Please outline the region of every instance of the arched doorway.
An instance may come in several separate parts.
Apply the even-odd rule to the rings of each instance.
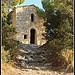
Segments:
[[[36,33],[35,29],[31,29],[30,32],[30,43],[32,44],[36,44]]]

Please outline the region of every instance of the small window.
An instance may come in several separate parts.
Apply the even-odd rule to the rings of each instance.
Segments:
[[[27,39],[27,35],[24,35],[24,39]]]
[[[31,21],[34,22],[34,14],[31,14]]]

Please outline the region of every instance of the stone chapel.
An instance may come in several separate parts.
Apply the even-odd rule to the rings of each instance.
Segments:
[[[13,11],[10,12],[10,13],[12,16],[12,23],[15,28],[16,26],[16,30],[17,32],[15,36],[14,34],[14,39],[20,41],[24,44],[33,44],[42,45],[46,43],[46,41],[45,37],[41,34],[45,33],[45,26],[43,26],[44,20],[38,17],[36,13],[36,6],[34,5],[27,5],[25,6],[19,6],[14,8]]]

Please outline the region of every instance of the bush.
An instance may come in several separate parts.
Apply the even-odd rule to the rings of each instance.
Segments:
[[[68,63],[66,64],[68,68],[68,65],[70,65],[70,70],[73,70],[74,66],[74,62],[73,55],[73,50],[62,50],[61,52],[62,56],[67,60],[64,61]]]
[[[69,50],[70,48],[69,47],[66,47],[64,49],[63,45],[59,39],[55,39],[49,42],[50,45],[53,44],[53,47],[56,47],[56,49],[55,49],[55,55],[57,55],[57,60],[56,61],[54,60],[55,62],[57,61],[58,62],[61,64],[61,66],[67,68],[69,64],[71,65],[70,68],[72,71],[74,66],[73,66],[73,62],[74,60],[73,60],[73,49],[71,48],[71,50]],[[55,59],[56,59],[56,58]],[[57,60],[58,60],[58,61]]]
[[[6,58],[7,53],[4,49],[3,45],[1,48],[2,52],[1,50],[1,61],[3,62],[7,62],[8,61],[7,56]]]
[[[4,46],[4,50],[1,51],[4,51],[8,54],[5,55],[7,60],[6,61],[8,62],[12,60],[16,61],[14,60],[16,60],[16,56],[17,56],[19,51],[18,50],[17,44],[23,44],[21,42],[13,40],[14,39],[8,39],[5,45]]]
[[[46,44],[40,47],[40,49],[42,49],[44,52],[45,53],[45,56],[44,56],[47,60],[45,61],[46,63],[52,63],[52,65],[53,67],[61,67],[61,68],[67,68],[69,64],[72,65],[70,67],[71,70],[73,70],[73,67],[75,67],[73,66],[73,62],[74,60],[73,60],[73,50],[68,50],[68,49],[62,50],[63,48],[62,49],[63,45],[61,45],[61,46],[58,43],[62,44],[60,43],[62,41],[55,39],[56,40],[51,41]],[[59,46],[60,46],[60,47]]]

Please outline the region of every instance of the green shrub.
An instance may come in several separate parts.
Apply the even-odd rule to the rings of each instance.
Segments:
[[[3,64],[4,61],[5,62],[11,61],[10,60],[10,55],[8,54],[9,52],[4,50],[4,47],[2,45],[2,49],[1,53],[2,51],[1,55],[2,59],[1,58]]]
[[[74,66],[74,62],[73,55],[73,50],[62,50],[61,52],[62,56],[67,60],[63,61],[68,63],[66,64],[68,68],[68,65],[70,65],[70,69],[73,70]]]
[[[17,56],[19,51],[18,50],[17,44],[23,44],[21,42],[13,40],[14,39],[8,39],[5,45],[4,46],[4,51],[8,53],[4,56],[6,57],[6,61],[8,61],[8,62],[12,60],[16,61],[14,60],[16,60],[16,56]]]
[[[73,62],[74,61],[73,56],[73,50],[65,49],[63,51],[63,47],[62,49],[63,45],[62,46],[61,42],[58,38],[58,40],[56,39],[54,40],[53,40],[44,45],[40,47],[43,51],[44,49],[45,55],[44,57],[48,60],[46,60],[46,63],[52,63],[53,68],[54,67],[59,67],[68,69],[67,68],[70,63],[70,68],[72,71],[74,66],[72,65],[74,65]],[[58,44],[59,42],[60,44],[61,45]]]

